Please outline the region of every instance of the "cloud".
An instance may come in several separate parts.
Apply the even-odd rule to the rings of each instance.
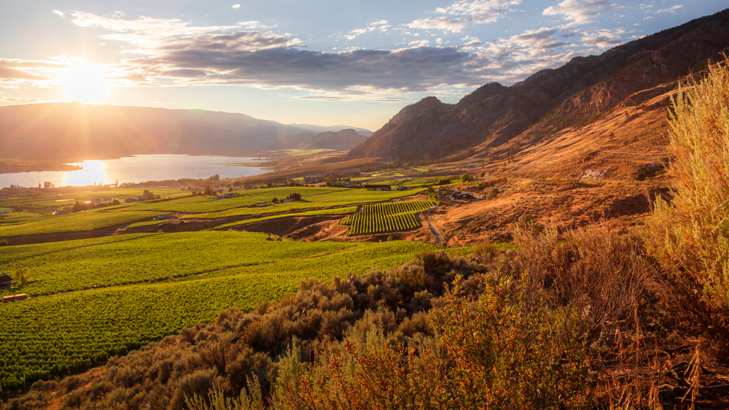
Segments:
[[[185,47],[176,49],[170,49],[162,56],[127,61],[128,64],[142,70],[148,76],[158,76],[173,77],[182,83],[193,84],[203,82],[207,84],[245,84],[263,87],[293,87],[305,89],[336,92],[364,87],[381,90],[396,89],[412,92],[423,91],[438,84],[466,83],[470,85],[480,84],[481,79],[466,72],[464,65],[471,59],[469,53],[453,48],[434,48],[422,47],[397,50],[354,50],[337,53],[328,53],[280,47],[252,50],[221,48],[193,49]]]
[[[263,30],[264,25],[257,21],[242,22],[231,26],[199,27],[177,19],[102,17],[87,13],[73,12],[74,23],[84,27],[97,27],[108,31],[102,37],[116,40],[135,47],[144,53],[118,62],[110,71],[114,80],[130,86],[170,86],[243,85],[262,88],[288,87],[309,91],[302,99],[353,101],[401,101],[403,95],[434,90],[471,88],[493,81],[509,84],[522,80],[534,72],[562,65],[581,52],[619,45],[622,30],[583,30],[568,27],[544,27],[486,43],[473,36],[461,36],[460,45],[445,47],[448,42],[434,35],[432,45],[430,40],[414,40],[421,33],[402,31],[409,37],[404,48],[392,50],[352,49],[336,52],[327,52],[302,49],[300,40],[293,35]],[[461,1],[437,10],[446,25],[463,18],[466,25],[502,17],[504,11],[515,4],[519,4],[519,0],[492,0],[488,1]],[[391,26],[387,20],[379,20],[347,33],[347,38],[384,30]],[[495,16],[479,15],[485,10],[495,11]],[[20,70],[24,67],[9,67]]]
[[[36,98],[16,97],[0,96],[0,102],[14,104],[38,103],[48,102],[47,101],[38,99]]]
[[[160,19],[143,16],[133,20],[121,18],[121,15],[109,17],[100,16],[90,13],[78,11],[71,12],[73,18],[72,22],[78,26],[100,28],[113,32],[115,34],[102,35],[101,37],[108,40],[124,42],[133,45],[136,49],[127,51],[145,54],[151,53],[164,42],[175,38],[228,31],[240,29],[240,25],[228,26],[193,26],[188,23],[178,19]]]
[[[510,12],[515,11],[508,6],[521,4],[521,0],[485,0],[467,1],[463,0],[444,8],[437,8],[435,13],[447,15],[439,17],[415,20],[405,25],[410,28],[423,29],[436,29],[453,32],[461,32],[468,24],[483,24],[495,22]]]
[[[425,47],[429,44],[429,40],[414,40],[416,41],[412,41],[407,45],[414,48],[421,47]]]
[[[389,25],[387,20],[380,20],[369,24],[367,28],[357,29],[350,31],[348,35],[344,35],[345,39],[352,40],[365,33],[372,32],[377,30],[381,32],[385,32],[392,26]]]
[[[61,17],[65,17],[64,13],[58,10],[52,10],[52,14],[53,13],[60,16]]]
[[[675,5],[671,7],[666,9],[662,9],[655,12],[656,14],[661,13],[665,13],[676,14],[676,13],[679,9],[683,8],[683,5]]]
[[[406,24],[407,27],[417,29],[436,29],[453,32],[459,32],[469,24],[468,19],[463,18],[453,19],[446,17],[440,17],[433,19],[423,19],[415,20],[410,23]]]
[[[482,45],[482,43],[478,38],[469,36],[465,36],[460,40],[465,42],[457,47],[460,49],[472,49],[478,47]]]
[[[234,9],[238,9],[242,6],[240,4],[237,4],[230,6]]]
[[[543,11],[543,15],[548,16],[553,16],[562,15],[564,19],[572,21],[571,25],[579,25],[589,23],[600,14],[607,11],[623,7],[618,4],[611,3],[611,0],[564,0],[556,6],[551,6]]]
[[[0,81],[13,80],[46,80],[50,79],[49,77],[37,75],[24,71],[12,68],[4,67],[0,66]]]
[[[249,30],[253,30],[258,29],[258,30],[275,28],[274,27],[276,26],[270,26],[262,24],[260,21],[247,21],[243,22],[238,22],[237,25],[241,28]]]

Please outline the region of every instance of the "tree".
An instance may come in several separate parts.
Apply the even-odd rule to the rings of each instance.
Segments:
[[[213,195],[213,193],[212,189],[208,186],[206,186],[204,190],[204,195]]]
[[[28,278],[29,270],[27,267],[22,267],[17,270],[16,275],[16,279],[21,286],[25,286],[28,282]]]
[[[467,182],[470,181],[471,177],[468,173],[464,173],[461,177],[461,181],[463,182]]]
[[[279,202],[279,199],[275,197],[272,199],[272,203],[276,204],[277,203]]]

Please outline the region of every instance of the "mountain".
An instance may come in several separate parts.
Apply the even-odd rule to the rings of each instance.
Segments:
[[[0,158],[47,160],[59,160],[109,158],[138,154],[223,154],[251,152],[264,149],[284,136],[308,132],[317,126],[294,126],[256,119],[248,115],[198,110],[174,110],[144,107],[128,107],[74,103],[46,103],[0,107]]]
[[[656,120],[664,117],[669,95],[676,89],[679,81],[689,74],[706,69],[708,63],[724,60],[722,53],[729,53],[729,8],[714,15],[702,18],[611,49],[599,56],[577,57],[560,68],[540,71],[523,81],[508,87],[495,83],[484,85],[455,104],[445,104],[432,96],[404,108],[384,126],[375,132],[364,142],[350,151],[346,158],[381,157],[388,159],[437,159],[464,152],[475,153],[477,157],[515,158],[528,149],[554,141],[568,131],[579,134],[579,130],[602,121],[608,121],[613,128],[604,133],[606,139],[611,134],[621,142],[618,146],[625,147],[646,138],[658,139],[657,134],[665,130],[665,121]],[[639,130],[636,122],[622,120],[644,116],[646,128]],[[555,150],[552,154],[575,154]]]
[[[282,137],[277,141],[268,146],[269,150],[286,149],[332,149],[340,151],[348,151],[356,146],[366,140],[367,136],[361,134],[353,129],[344,129],[336,132],[328,131],[316,134],[306,133],[301,133],[294,135],[289,135]]]
[[[352,129],[357,132],[365,136],[370,136],[372,133],[372,131],[363,128],[347,126],[347,125],[320,126],[318,125],[295,124],[286,124],[289,126],[297,128],[305,129],[307,133],[315,134],[330,131],[335,131],[347,129]]]

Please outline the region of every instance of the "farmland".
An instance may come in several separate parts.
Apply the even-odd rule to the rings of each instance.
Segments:
[[[44,206],[51,204],[59,205],[50,198],[67,197],[84,199],[132,196],[143,192],[133,189],[115,189],[103,191],[85,191],[56,196],[44,194],[28,198],[6,198],[0,201],[1,206],[21,206],[27,209],[35,209],[39,212],[15,212],[5,215],[0,221],[0,238],[9,238],[19,236],[65,233],[89,231],[131,224],[136,227],[154,225],[159,223],[150,220],[160,214],[175,213],[183,213],[182,219],[216,219],[249,215],[280,214],[286,212],[303,212],[355,205],[382,202],[416,194],[423,189],[401,191],[383,192],[341,188],[288,187],[284,188],[272,188],[238,191],[235,197],[217,201],[211,195],[199,195],[193,196],[188,192],[177,190],[158,190],[168,197],[156,200],[128,203],[96,209],[54,216],[50,215]],[[265,207],[257,207],[256,204],[269,203],[275,198],[283,200],[293,193],[299,193],[303,198],[296,202],[272,204]],[[60,202],[69,207],[74,202]]]
[[[124,235],[90,240],[10,247],[0,257],[11,273],[21,268],[28,268],[29,283],[16,290],[34,295],[32,300],[3,306],[4,319],[0,324],[0,384],[3,388],[16,387],[24,382],[69,372],[104,360],[111,355],[120,354],[199,322],[209,321],[221,310],[232,307],[249,311],[258,301],[277,299],[294,291],[301,278],[316,277],[325,281],[351,272],[364,273],[374,267],[385,268],[403,263],[417,252],[433,248],[429,245],[415,242],[352,243],[268,241],[268,235],[243,232],[197,232],[172,234]]]
[[[375,205],[421,193],[422,188],[393,192],[338,188],[286,187],[237,191],[233,198],[215,201],[211,195],[193,195],[181,190],[151,190],[161,199],[127,203],[55,216],[49,215],[50,210],[76,203],[142,195],[141,189],[64,192],[61,196],[43,193],[32,196],[2,198],[0,205],[10,208],[22,208],[27,211],[7,214],[0,220],[0,238],[88,231],[119,226],[136,227],[152,226],[168,222],[152,220],[160,214],[181,213],[181,219],[219,220],[215,231],[133,234],[116,231],[115,235],[96,238],[3,247],[0,258],[3,270],[15,279],[13,288],[1,291],[2,295],[25,293],[32,299],[2,306],[4,319],[0,322],[0,389],[17,388],[27,382],[76,371],[179,331],[184,327],[211,320],[222,310],[233,307],[246,311],[252,309],[258,301],[278,299],[294,291],[301,280],[312,276],[330,282],[334,276],[345,276],[350,272],[361,274],[375,268],[383,269],[401,264],[418,252],[433,249],[432,245],[416,242],[299,242],[291,240],[273,240],[270,234],[229,231],[223,229],[280,218],[349,215],[361,209],[388,209],[392,218],[406,218],[424,206],[426,202],[400,202],[391,206]],[[271,204],[273,198],[284,199],[294,192],[302,196],[296,202]],[[22,271],[23,284],[17,279]],[[270,203],[265,207],[256,207],[261,203]]]
[[[414,215],[425,210],[435,205],[429,201],[406,201],[401,202],[377,204],[364,206],[361,211],[342,220],[341,224],[352,226],[347,233],[348,236],[354,236],[358,235],[402,231],[416,228],[420,226]]]
[[[274,205],[261,208],[229,208],[225,211],[202,213],[187,217],[201,219],[215,219],[234,216],[251,215],[266,213],[334,207],[381,202],[414,195],[425,189],[414,189],[406,191],[370,191],[358,189],[326,188],[304,188],[308,191],[297,190],[282,191],[281,193],[297,192],[302,195],[302,200],[290,203]],[[271,193],[265,193],[259,202],[253,202],[253,204],[263,202],[263,198],[267,198],[266,202],[272,198]],[[278,196],[279,200],[287,196]],[[215,201],[222,202],[233,200]]]
[[[219,226],[215,229],[222,229],[264,221],[268,220],[292,217],[318,216],[337,215],[345,215],[355,213],[358,208],[354,207],[337,208],[296,213],[291,213],[272,215],[264,217],[248,219]]]
[[[10,225],[8,224],[0,224],[0,238],[27,235],[47,234],[69,232],[75,232],[86,231],[110,227],[126,224],[157,216],[160,212],[146,211],[124,211],[113,209],[101,209],[55,216],[48,216],[40,218],[31,218],[22,223]]]

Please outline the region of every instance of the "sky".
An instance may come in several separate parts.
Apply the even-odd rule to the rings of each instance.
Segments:
[[[284,123],[354,126],[377,130],[405,106],[431,95],[452,104],[481,85],[496,81],[509,86],[540,70],[559,67],[575,56],[596,55],[616,46],[727,8],[726,0],[646,0],[642,2],[603,0],[394,0],[272,0],[260,1],[114,0],[75,0],[61,1],[7,0],[0,1],[0,105],[77,101],[88,103],[234,112]]]

